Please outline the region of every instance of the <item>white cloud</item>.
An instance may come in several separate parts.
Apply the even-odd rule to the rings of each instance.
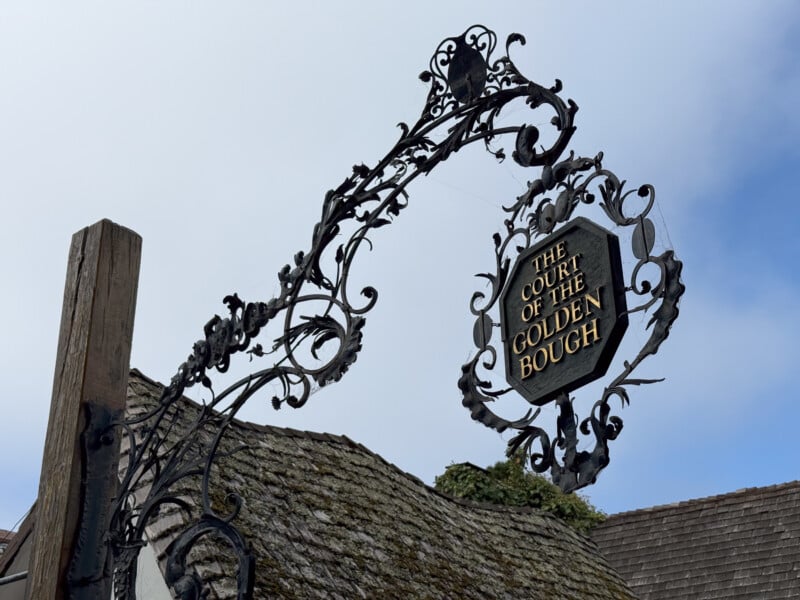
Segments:
[[[785,41],[798,20],[793,3],[619,3],[613,7],[524,1],[498,6],[465,2],[458,8],[410,3],[388,9],[374,3],[265,5],[250,3],[156,6],[39,8],[25,2],[0,6],[0,73],[5,91],[0,101],[0,196],[6,228],[0,242],[0,271],[5,281],[0,306],[7,317],[0,359],[12,390],[2,409],[16,417],[0,421],[0,439],[11,440],[36,473],[45,423],[69,235],[86,225],[108,216],[141,233],[145,241],[132,362],[154,377],[168,380],[226,294],[235,290],[248,299],[267,299],[277,288],[275,273],[297,250],[306,249],[324,191],[338,184],[356,162],[374,163],[397,139],[396,122],[417,117],[427,90],[416,78],[439,41],[478,21],[496,29],[502,42],[512,30],[525,33],[529,43],[512,54],[523,72],[546,85],[559,76],[580,106],[576,147],[587,155],[605,149],[608,165],[633,183],[655,182],[670,233],[691,277],[692,265],[714,256],[729,279],[737,267],[724,264],[725,251],[710,254],[695,225],[697,201],[709,199],[701,218],[727,220],[720,190],[733,195],[732,179],[748,171],[752,152],[761,157],[792,139],[798,126],[789,94],[797,94],[797,71]],[[503,441],[472,422],[460,405],[455,380],[470,348],[472,323],[466,305],[475,284],[470,275],[490,266],[491,236],[503,219],[496,206],[512,200],[535,175],[469,149],[413,185],[411,207],[390,227],[375,233],[376,251],[363,259],[359,278],[378,287],[382,296],[366,327],[363,356],[342,382],[314,396],[308,406],[290,417],[264,412],[263,420],[346,433],[428,480],[452,459],[489,463],[502,453]],[[793,278],[776,300],[767,295],[744,307],[691,278],[682,318],[672,338],[652,363],[671,380],[661,386],[687,404],[689,383],[703,391],[709,405],[725,407],[720,399],[758,394],[757,380],[738,367],[743,347],[731,319],[761,344],[790,354],[790,327],[776,315],[792,300]],[[765,354],[750,360],[779,381],[792,367]],[[697,353],[711,330],[727,351],[709,358]],[[36,489],[19,483],[20,506],[31,501]],[[640,440],[633,416],[622,437]]]

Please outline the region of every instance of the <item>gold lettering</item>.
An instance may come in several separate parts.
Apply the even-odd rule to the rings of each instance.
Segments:
[[[595,298],[589,293],[587,292],[584,298],[585,300],[587,312],[588,314],[592,314],[589,308],[589,304],[594,305],[597,309],[602,310],[601,301],[601,294],[602,286],[599,286],[595,292]]]
[[[549,248],[532,259],[532,264],[537,274],[541,273],[543,269],[547,269],[551,266],[565,257],[567,252],[566,249],[566,241],[562,241],[554,246]]]
[[[551,247],[542,254],[542,268],[546,269],[556,261],[556,252],[555,247]]]
[[[540,312],[541,314],[543,300],[542,297],[538,296],[534,299],[534,302],[535,316],[539,316]]]
[[[554,319],[555,333],[562,331],[566,326],[570,324],[569,315],[570,317],[570,310],[566,307],[562,307],[557,310],[554,315]],[[564,315],[563,322],[560,315]]]
[[[556,341],[552,342],[548,345],[548,355],[550,363],[557,363],[563,358],[564,354],[564,335],[559,339],[561,350],[561,354],[556,358],[553,348]]]
[[[585,289],[585,283],[584,274],[582,271],[578,271],[573,278],[570,279],[556,288],[549,291],[549,293],[552,303],[555,305],[562,303],[572,297],[576,295]]]
[[[535,372],[540,372],[547,366],[547,362],[548,354],[546,348],[538,348],[534,353],[532,357],[532,365]],[[540,356],[543,357],[543,361],[539,364],[536,359]]]
[[[549,289],[553,287],[556,283],[555,270],[551,269],[546,271],[544,275],[545,286]]]
[[[544,279],[540,276],[535,279],[531,285],[533,295],[536,296],[540,295],[544,289],[545,285]]]
[[[533,372],[533,368],[531,364],[531,358],[528,356],[524,356],[519,359],[521,378],[524,379],[528,378]]]
[[[538,317],[541,311],[542,307],[542,298],[538,296],[532,300],[534,301],[523,306],[521,313],[521,319],[526,323],[530,321],[535,317]]]
[[[580,334],[579,330],[575,329],[568,332],[564,337],[564,343],[567,354],[573,354],[578,351],[581,347],[580,342]],[[575,338],[574,342],[571,342],[571,337],[574,333]]]
[[[600,340],[600,338],[597,326],[598,321],[597,317],[589,323],[583,324],[580,329],[582,334],[582,347],[586,347]],[[592,335],[592,339],[590,342],[589,337],[590,333]]]
[[[566,356],[578,353],[582,349],[590,346],[601,340],[597,318],[554,338],[554,334],[560,331],[577,320],[584,320],[587,315],[581,308],[581,300],[575,300],[568,306],[563,307],[550,316],[534,323],[524,332],[518,332],[512,340],[512,351],[518,356],[521,378],[525,379],[546,369],[548,365],[560,363]],[[551,339],[546,346],[539,346],[543,340]],[[520,356],[527,349],[533,349],[531,354]],[[548,321],[552,316],[553,322]]]
[[[584,315],[581,309],[581,300],[576,299],[571,302],[570,306],[571,322],[576,323],[583,319]]]
[[[584,273],[580,270],[571,281],[575,281],[575,294],[579,293],[585,289]]]
[[[570,273],[568,262],[560,262],[557,266],[558,274],[558,280],[559,282],[569,277]]]
[[[530,326],[527,331],[526,336],[526,341],[529,347],[533,347],[539,344],[542,337],[541,324],[538,322]],[[537,333],[537,337],[535,343],[531,338],[531,331],[535,329]]]
[[[537,255],[531,262],[531,264],[534,268],[538,274],[541,270],[540,262],[541,260],[541,255]]]
[[[521,291],[521,299],[526,302],[532,298],[533,294],[532,290],[531,285],[530,283],[526,283],[523,287]],[[531,290],[530,294],[526,295],[525,290],[526,292],[526,288]]]
[[[548,328],[548,318],[546,317],[540,322],[542,333],[542,339],[546,340],[553,336],[556,331]]]
[[[521,318],[524,322],[528,322],[535,316],[534,312],[534,308],[532,303],[527,303],[529,304],[524,305],[521,312]]]
[[[562,241],[557,244],[556,248],[557,254],[557,258],[558,260],[562,260],[566,255],[566,241]]]
[[[587,291],[585,275],[579,268],[581,254],[567,255],[566,241],[561,241],[547,249],[532,259],[531,264],[535,270],[535,276],[523,285],[519,293],[522,300],[521,317],[527,328],[517,332],[511,340],[511,350],[518,360],[521,379],[527,379],[544,370],[551,364],[558,364],[568,356],[577,354],[582,349],[592,346],[601,340],[598,318],[591,318],[603,309],[603,286],[598,286],[592,291]],[[545,298],[550,302],[545,309]]]
[[[514,337],[512,341],[512,346],[514,354],[518,355],[522,353],[525,349],[525,334],[522,332],[518,332]],[[517,339],[522,336],[522,345],[520,348],[517,343]]]

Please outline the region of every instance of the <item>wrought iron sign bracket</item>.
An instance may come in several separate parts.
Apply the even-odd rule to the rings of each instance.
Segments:
[[[365,316],[376,303],[379,292],[369,285],[354,292],[349,285],[351,268],[361,246],[371,245],[368,234],[391,223],[408,204],[407,185],[470,143],[481,142],[498,161],[507,158],[504,151],[491,145],[502,136],[514,135],[513,161],[524,167],[541,167],[541,174],[506,211],[503,231],[493,234],[496,272],[481,274],[490,284],[490,293],[475,292],[469,305],[475,318],[475,357],[463,366],[458,385],[473,419],[499,431],[514,431],[508,451],[526,450],[535,471],[550,471],[555,482],[567,491],[589,484],[608,462],[608,442],[618,437],[623,421],[611,413],[610,399],[629,401],[626,387],[651,382],[630,377],[632,370],[663,343],[678,312],[681,264],[670,251],[653,257],[655,233],[648,214],[654,203],[654,189],[647,184],[633,191],[646,205],[631,216],[622,208],[632,193],[602,163],[602,153],[589,159],[565,153],[575,129],[576,103],[561,98],[561,81],[547,88],[525,78],[508,55],[511,45],[526,43],[519,33],[508,36],[504,54],[495,57],[497,34],[478,24],[440,44],[420,78],[431,86],[422,113],[415,124],[400,123],[400,137],[393,147],[375,166],[357,165],[341,184],[325,195],[319,222],[314,226],[310,249],[300,252],[278,274],[280,292],[268,301],[245,302],[235,293],[224,298],[227,316],[214,316],[152,411],[119,424],[128,440],[128,461],[114,513],[111,536],[115,559],[116,598],[133,598],[137,557],[148,524],[164,507],[175,506],[191,515],[192,523],[177,535],[168,552],[168,581],[181,599],[201,598],[203,585],[196,574],[187,571],[186,553],[201,539],[212,534],[227,541],[238,562],[238,598],[252,597],[254,557],[234,524],[243,504],[237,494],[228,495],[229,509],[224,515],[209,500],[211,469],[226,430],[240,408],[254,395],[276,388],[281,392],[271,397],[274,408],[304,406],[312,390],[340,380],[361,351]],[[605,390],[588,417],[579,422],[572,400],[565,392],[554,398],[559,412],[555,436],[534,424],[539,410],[510,421],[494,413],[489,405],[511,388],[494,388],[488,375],[500,361],[492,338],[498,301],[508,282],[513,257],[529,248],[537,237],[552,233],[558,225],[570,219],[579,204],[593,202],[599,195],[604,212],[616,227],[632,227],[633,251],[638,260],[627,292],[644,300],[628,312],[654,308],[651,339]],[[524,102],[532,110],[549,111],[554,140],[547,148],[541,145],[539,128],[528,124],[494,127],[499,113],[512,102]],[[178,428],[175,408],[185,390],[199,383],[213,396],[177,443],[169,434]],[[211,374],[226,372],[233,355],[242,353],[266,365],[215,394]],[[178,489],[192,477],[200,479],[201,497],[196,506],[186,502]],[[253,341],[266,327],[277,323],[280,332],[267,347]],[[641,280],[643,265],[655,265],[660,271],[659,282]],[[594,437],[594,449],[578,451],[578,432]],[[446,136],[434,143],[434,134]]]

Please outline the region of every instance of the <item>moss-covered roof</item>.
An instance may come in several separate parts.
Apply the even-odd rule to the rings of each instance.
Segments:
[[[255,598],[454,598],[633,599],[626,584],[601,556],[595,543],[546,513],[536,510],[471,504],[446,497],[346,437],[236,422],[228,433],[226,444],[244,444],[246,449],[221,459],[214,471],[211,496],[221,507],[227,492],[239,493],[245,505],[234,523],[249,541],[256,559]],[[235,582],[230,576],[233,566],[225,563],[224,552],[210,544],[198,546],[192,557],[196,569],[210,584],[213,597],[230,598]],[[134,370],[129,381],[129,414],[138,414],[155,405],[162,387]],[[165,513],[147,531],[161,558],[170,541],[189,524],[181,512]],[[198,407],[188,400],[181,408],[190,419]]]

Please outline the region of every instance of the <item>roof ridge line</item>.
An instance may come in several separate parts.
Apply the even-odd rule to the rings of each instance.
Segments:
[[[608,515],[608,519],[616,517],[627,516],[634,514],[653,512],[712,501],[736,499],[736,498],[752,493],[776,492],[782,489],[790,489],[794,487],[800,488],[800,480],[792,480],[794,481],[785,482],[763,486],[758,486],[742,488],[730,492],[701,497],[682,500],[676,502],[657,505],[624,511]]]
[[[266,425],[238,419],[233,417],[231,423],[243,428],[259,432],[269,433],[271,431],[290,437],[316,440],[340,444],[353,448],[371,457],[376,458],[401,476],[413,483],[421,486],[438,496],[459,505],[496,512],[504,512],[518,514],[536,514],[554,521],[567,527],[577,535],[594,543],[591,537],[569,527],[565,522],[546,510],[533,507],[525,507],[494,504],[479,502],[453,496],[438,490],[415,475],[404,470],[371,449],[343,434],[321,433],[274,425]],[[160,387],[167,387],[145,375],[136,368],[132,368],[131,373],[148,383]],[[201,404],[182,394],[182,399],[193,407],[201,408]]]

